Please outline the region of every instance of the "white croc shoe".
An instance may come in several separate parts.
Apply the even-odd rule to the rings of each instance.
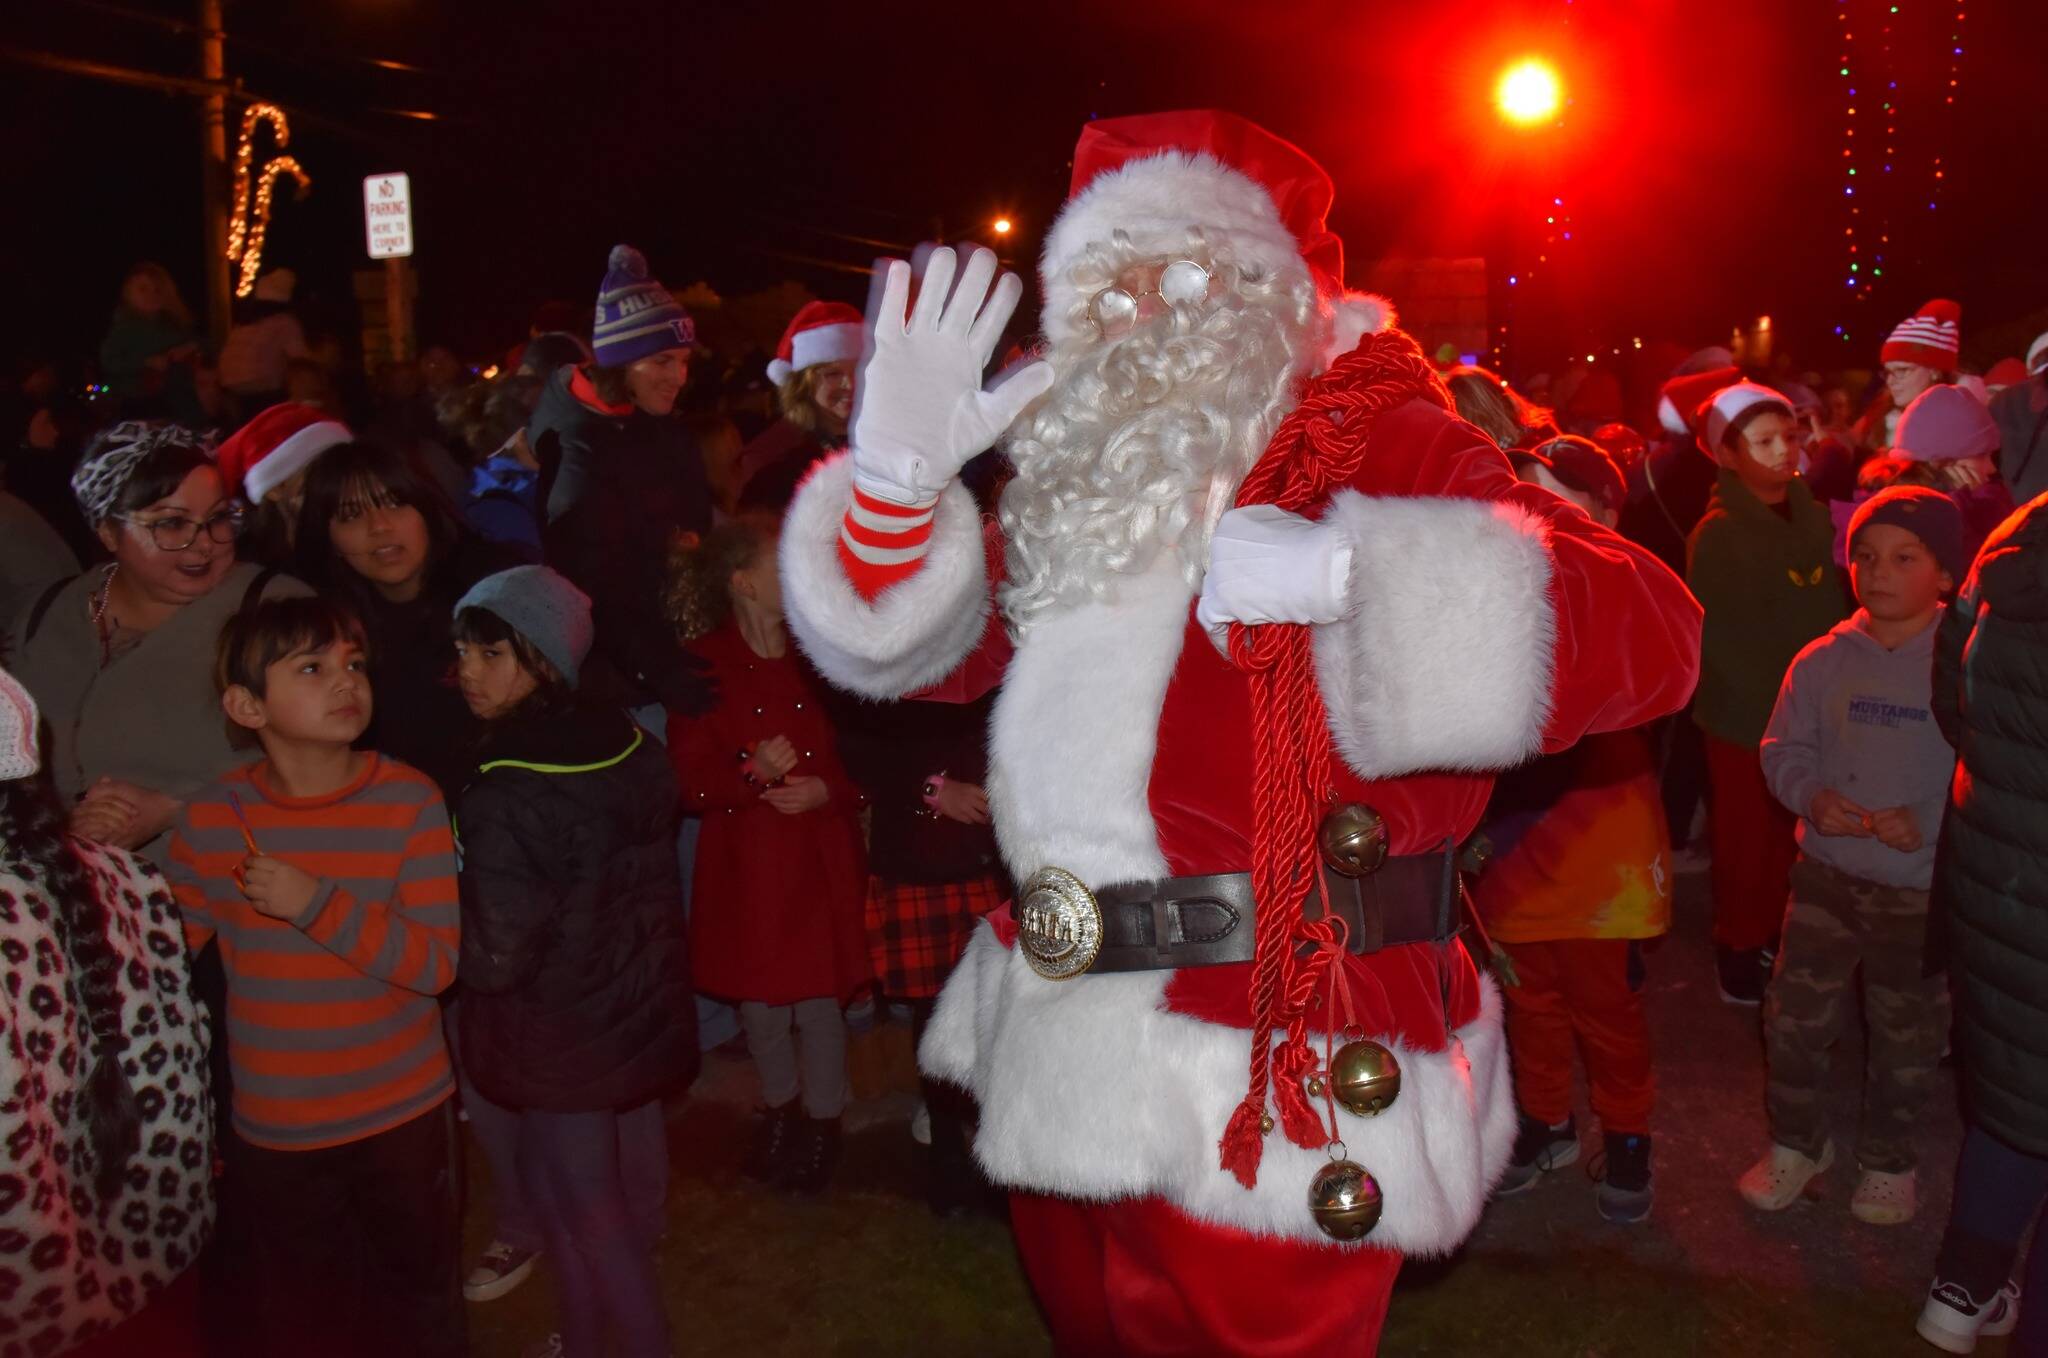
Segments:
[[[1781,1211],[1796,1202],[1812,1180],[1829,1168],[1833,1162],[1834,1148],[1831,1141],[1825,1144],[1818,1159],[1813,1159],[1789,1147],[1773,1143],[1768,1153],[1741,1176],[1737,1186],[1741,1195],[1751,1206],[1764,1211]]]
[[[1899,1225],[1911,1221],[1917,1210],[1917,1185],[1915,1172],[1891,1173],[1865,1169],[1850,1202],[1850,1212],[1858,1219],[1868,1224],[1883,1226]]]

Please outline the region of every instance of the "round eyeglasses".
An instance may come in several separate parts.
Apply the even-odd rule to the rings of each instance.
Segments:
[[[1180,258],[1159,267],[1149,286],[1138,291],[1120,284],[1097,293],[1090,301],[1090,315],[1100,333],[1106,338],[1117,338],[1129,333],[1137,324],[1156,318],[1170,307],[1207,299],[1211,284],[1210,270],[1193,260]]]
[[[240,505],[231,505],[215,512],[202,521],[178,514],[149,521],[126,515],[116,517],[122,522],[147,531],[157,549],[166,552],[185,551],[194,545],[202,532],[215,544],[231,544],[240,537],[244,529],[245,515]]]

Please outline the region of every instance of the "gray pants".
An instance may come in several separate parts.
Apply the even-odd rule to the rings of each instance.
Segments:
[[[772,1108],[785,1105],[802,1093],[805,1114],[816,1119],[838,1118],[847,1102],[847,1036],[842,1012],[836,998],[813,998],[782,1007],[747,1000],[739,1005],[740,1022],[761,1081],[762,1100]]]

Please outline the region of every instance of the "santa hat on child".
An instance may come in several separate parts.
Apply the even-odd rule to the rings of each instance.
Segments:
[[[218,469],[230,493],[238,491],[250,504],[261,503],[268,493],[311,464],[324,451],[354,438],[349,428],[316,407],[301,402],[285,402],[267,408],[218,446]]]
[[[766,369],[769,379],[778,386],[796,373],[822,363],[857,359],[860,353],[863,317],[857,309],[844,303],[812,301],[800,309],[782,336],[775,358],[770,361]]]
[[[1334,313],[1328,360],[1354,347],[1363,336],[1395,324],[1393,305],[1384,298],[1344,290],[1342,242],[1326,225],[1335,190],[1328,173],[1303,150],[1237,115],[1217,110],[1191,110],[1093,120],[1084,127],[1075,150],[1069,196],[1047,237],[1039,268],[1046,301],[1042,317],[1045,334],[1057,346],[1088,327],[1087,298],[1076,295],[1069,273],[1092,245],[1109,243],[1119,231],[1139,250],[1171,257],[1186,248],[1190,231],[1199,228],[1213,245],[1227,245],[1237,263],[1268,273],[1306,267]]]
[[[1716,392],[1740,380],[1740,370],[1732,365],[1676,376],[1661,386],[1657,412],[1660,425],[1670,435],[1696,437],[1701,433],[1701,408]]]
[[[1700,445],[1709,456],[1716,456],[1729,427],[1744,414],[1759,405],[1774,404],[1790,414],[1790,402],[1777,390],[1744,379],[1723,387],[1700,409],[1701,426]]]
[[[2008,356],[1997,361],[1982,376],[1988,391],[1993,395],[2010,386],[2024,383],[2028,377],[2027,368],[2021,359]]]
[[[1936,299],[1927,303],[1893,330],[1881,349],[1880,362],[1902,362],[1922,365],[1944,372],[1953,372],[1958,365],[1960,354],[1959,330],[1961,310],[1959,303],[1944,299]]]

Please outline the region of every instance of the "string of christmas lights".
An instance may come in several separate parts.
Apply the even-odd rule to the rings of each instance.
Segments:
[[[290,131],[284,112],[274,104],[252,103],[245,111],[238,140],[226,257],[240,266],[235,295],[239,298],[249,296],[259,273],[277,179],[289,174],[295,181],[295,198],[303,199],[313,182],[294,157],[282,154],[269,159],[251,179],[255,136],[262,124],[269,123],[276,146],[281,151],[289,145]]]

